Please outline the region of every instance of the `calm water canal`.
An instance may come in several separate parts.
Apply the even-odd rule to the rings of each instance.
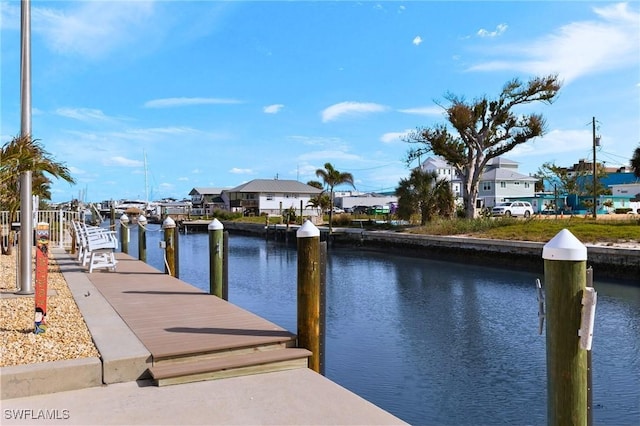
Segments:
[[[336,382],[404,420],[414,425],[546,424],[546,379],[545,336],[538,334],[535,279],[544,277],[535,274],[345,249],[332,249],[327,266],[326,376]],[[597,305],[593,349],[593,377],[594,425],[640,425],[640,288],[598,281],[596,272]],[[229,254],[229,301],[261,316],[296,333],[296,289],[297,257],[295,249],[262,238],[231,235]],[[208,292],[208,234],[180,235],[180,279]],[[148,231],[148,263],[164,271],[162,252],[157,245],[163,233]],[[133,228],[129,253],[137,257],[137,231]]]

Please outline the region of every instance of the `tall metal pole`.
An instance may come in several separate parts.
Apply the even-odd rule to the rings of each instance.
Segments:
[[[20,286],[19,294],[34,294],[32,279],[32,232],[33,228],[32,209],[32,170],[21,172],[20,181],[20,236],[19,240],[20,262],[19,268]],[[21,137],[31,137],[31,65],[30,32],[30,0],[21,0],[21,68],[20,72],[21,84]]]
[[[593,172],[592,170],[593,176],[593,218],[597,220],[597,178],[596,147],[596,122],[594,116],[592,120],[593,144]]]

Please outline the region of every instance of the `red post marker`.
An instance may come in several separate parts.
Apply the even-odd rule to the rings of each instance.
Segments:
[[[37,242],[36,251],[35,303],[35,326],[34,333],[39,334],[44,333],[46,329],[47,297],[48,271],[48,255],[49,233],[49,223],[38,223],[36,227],[36,238]]]

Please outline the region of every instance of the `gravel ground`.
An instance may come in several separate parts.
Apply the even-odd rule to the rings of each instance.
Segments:
[[[48,286],[49,290],[47,305],[46,332],[38,335],[34,334],[34,296],[25,296],[13,297],[16,290],[16,257],[17,247],[14,246],[13,255],[0,255],[0,367],[99,356],[88,329],[58,266],[53,258],[49,258]],[[32,278],[35,280],[35,271]]]

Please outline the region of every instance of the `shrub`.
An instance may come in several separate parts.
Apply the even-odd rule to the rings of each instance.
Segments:
[[[351,224],[352,216],[349,214],[339,214],[337,215],[333,215],[332,220],[332,224],[335,226],[341,226],[343,227],[348,226]]]

